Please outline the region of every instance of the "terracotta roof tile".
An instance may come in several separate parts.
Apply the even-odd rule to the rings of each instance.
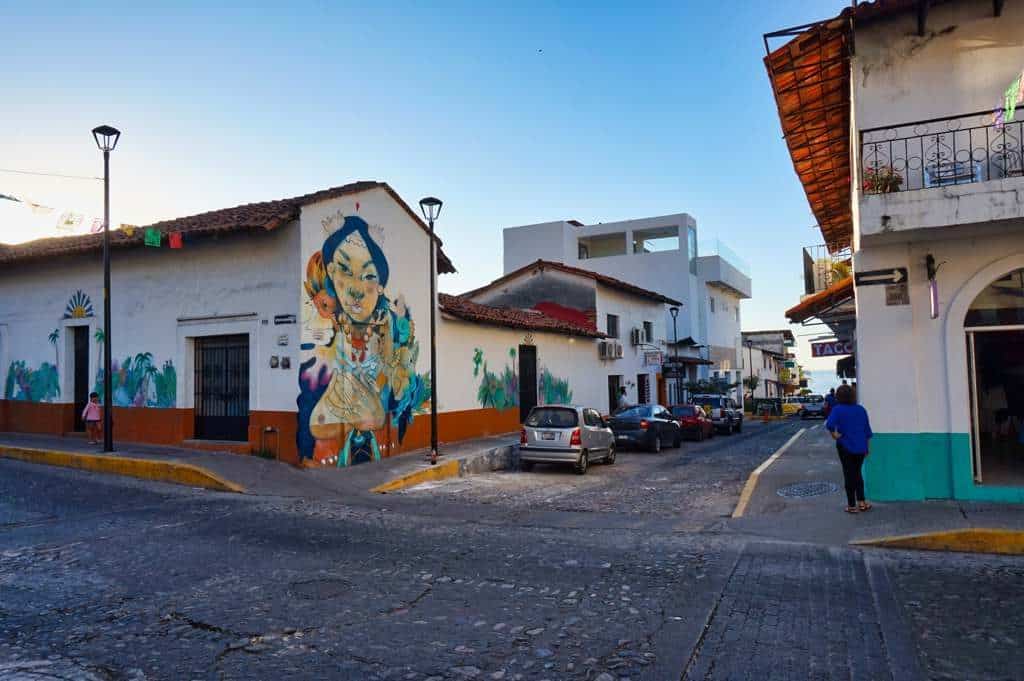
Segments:
[[[785,312],[785,316],[793,323],[800,323],[839,303],[854,297],[854,288],[852,275],[839,280],[828,287],[806,298],[796,305]]]
[[[111,247],[120,248],[143,246],[146,229],[156,229],[165,234],[175,232],[195,237],[215,234],[276,229],[298,218],[303,205],[380,188],[388,192],[422,229],[429,229],[421,219],[390,186],[383,182],[361,181],[292,198],[247,204],[159,222],[135,228],[131,236],[121,230],[111,231]],[[77,236],[48,238],[16,245],[0,245],[0,263],[8,263],[102,250],[103,234],[88,234]],[[455,273],[455,268],[441,248],[441,242],[438,238],[438,272],[443,273]]]
[[[518,277],[524,273],[533,270],[542,271],[546,269],[551,269],[577,275],[591,279],[611,288],[630,294],[671,305],[682,306],[681,302],[658,293],[612,277],[562,263],[540,259],[501,277],[484,286],[462,294],[460,297],[467,298],[486,291]]]
[[[494,307],[475,303],[462,296],[455,296],[441,293],[438,298],[441,312],[466,321],[489,325],[536,331],[542,331],[565,335],[599,338],[606,337],[591,326],[578,324],[548,316],[538,311]]]

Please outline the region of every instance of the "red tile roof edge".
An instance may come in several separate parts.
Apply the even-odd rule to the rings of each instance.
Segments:
[[[605,338],[604,334],[591,327],[584,326],[551,317],[539,312],[489,306],[473,302],[463,297],[439,293],[439,305],[441,312],[468,322],[511,328],[554,333],[564,335],[598,338]]]
[[[830,307],[837,302],[845,298],[850,298],[854,296],[853,276],[848,276],[834,283],[830,286],[806,298],[785,312],[785,316],[793,323],[799,323],[814,316],[823,309]]]
[[[143,246],[146,229],[155,229],[164,234],[178,232],[186,235],[201,236],[217,233],[229,233],[276,229],[298,218],[303,205],[377,189],[385,190],[424,231],[429,233],[429,227],[387,183],[376,181],[359,181],[295,197],[241,205],[172,219],[135,227],[131,236],[121,230],[111,230],[111,245],[118,248]],[[102,234],[87,234],[67,237],[52,237],[14,245],[0,244],[0,263],[10,263],[101,250],[103,241]],[[455,268],[442,249],[442,241],[436,236],[439,273],[455,273]]]
[[[533,268],[538,268],[542,271],[547,268],[585,277],[617,290],[671,305],[682,306],[681,302],[658,293],[603,274],[553,261],[538,259],[483,286],[460,295],[461,298],[468,298],[491,289],[506,282],[516,278]]]

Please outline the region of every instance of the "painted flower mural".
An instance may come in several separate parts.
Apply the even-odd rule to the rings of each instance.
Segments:
[[[473,361],[474,365],[473,376],[481,378],[477,394],[477,400],[481,407],[489,407],[499,409],[506,409],[518,406],[519,400],[518,379],[513,368],[509,364],[505,366],[500,374],[496,374],[490,370],[483,356],[483,350],[475,347]],[[509,353],[510,361],[514,367],[516,352],[515,348],[510,348]]]
[[[10,400],[37,402],[51,401],[60,396],[59,378],[56,366],[45,362],[37,369],[32,369],[22,360],[15,360],[9,367],[5,383],[4,398]]]
[[[400,443],[415,415],[428,407],[431,392],[428,380],[415,372],[419,349],[411,313],[402,296],[388,296],[389,264],[381,246],[383,233],[355,215],[336,215],[324,221],[325,229],[339,225],[308,260],[303,291],[303,361],[300,367],[299,426],[297,441],[300,456],[328,465],[344,466],[381,459],[380,432],[395,425]]]
[[[171,408],[176,406],[176,392],[177,382],[176,371],[171,361],[167,360],[159,370],[153,362],[153,354],[146,352],[127,357],[123,362],[112,360],[112,401],[115,406],[124,407],[146,407]],[[104,373],[102,367],[97,371],[94,390],[102,396],[103,390]]]

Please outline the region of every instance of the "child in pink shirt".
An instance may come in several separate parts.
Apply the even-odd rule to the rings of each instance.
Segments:
[[[100,423],[102,415],[102,408],[99,402],[99,398],[98,393],[92,392],[89,396],[89,401],[86,405],[82,413],[82,418],[85,423],[87,435],[89,439],[89,444],[98,444],[98,439],[100,431]]]

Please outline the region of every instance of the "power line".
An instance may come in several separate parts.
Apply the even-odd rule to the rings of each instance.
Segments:
[[[12,169],[0,168],[0,172],[6,173],[27,175],[53,177],[68,179],[95,180],[102,181],[103,177],[83,176],[65,174],[42,172],[27,171]]]

